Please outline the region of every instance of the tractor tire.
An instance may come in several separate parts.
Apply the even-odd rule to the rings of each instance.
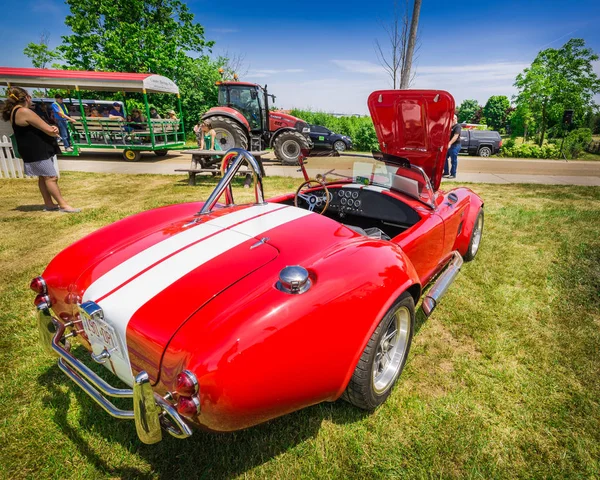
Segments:
[[[224,116],[218,116],[208,117],[216,134],[215,143],[218,143],[223,151],[227,151],[231,148],[241,148],[247,150],[248,148],[248,135],[244,127],[234,120]]]
[[[302,150],[309,150],[311,147],[306,137],[299,132],[295,131],[286,131],[279,134],[275,139],[273,143],[273,147],[277,158],[281,161],[282,165],[294,166],[298,165],[298,160]]]
[[[162,157],[167,155],[168,154],[168,150],[164,149],[165,150],[155,150],[153,151],[154,153],[157,157]]]

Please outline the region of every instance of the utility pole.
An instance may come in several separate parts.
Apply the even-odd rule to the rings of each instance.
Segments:
[[[410,82],[410,76],[412,65],[412,60],[417,37],[418,24],[422,0],[415,0],[412,15],[410,31],[405,60],[402,68],[400,89],[407,89]]]

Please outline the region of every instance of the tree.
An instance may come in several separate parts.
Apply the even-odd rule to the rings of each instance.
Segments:
[[[505,129],[506,125],[508,112],[510,108],[510,102],[508,97],[502,95],[490,97],[483,109],[483,112],[487,120],[487,124],[491,126],[495,130]]]
[[[216,102],[215,76],[219,67],[225,64],[224,60],[211,61],[205,54],[215,43],[204,39],[204,27],[194,21],[194,16],[181,0],[66,0],[71,12],[64,21],[72,30],[72,34],[64,36],[60,49],[69,68],[89,70],[154,73],[171,78],[180,88],[185,109],[184,119],[188,125],[197,118],[200,109]],[[166,108],[172,97],[156,94],[152,100],[159,107]]]
[[[390,78],[393,89],[402,88],[408,88],[413,79],[411,73],[412,58],[417,40],[416,35],[416,24],[415,27],[415,38],[413,44],[410,43],[412,30],[412,23],[409,27],[409,1],[405,0],[404,9],[400,11],[397,0],[394,4],[392,23],[389,26],[382,23],[381,26],[388,38],[389,46],[389,52],[386,52],[377,39],[375,42],[375,48],[377,57],[380,64],[384,69]],[[417,25],[419,12],[417,12]],[[420,10],[420,0],[417,0],[419,4]],[[410,60],[408,56],[410,52]]]
[[[593,98],[595,94],[600,93],[600,81],[593,69],[592,63],[600,58],[590,49],[585,47],[585,41],[581,39],[571,39],[558,50],[552,48],[541,51],[533,62],[531,66],[518,75],[514,84],[518,90],[516,98],[517,107],[523,103],[528,104],[529,110],[540,130],[539,145],[543,144],[546,131],[551,124],[560,124],[564,109],[568,108],[574,110],[574,122],[576,126],[595,105]]]
[[[533,115],[529,108],[529,104],[523,102],[523,103],[518,104],[510,118],[511,134],[512,137],[523,136],[525,141],[527,141],[529,131],[534,129],[535,125]]]
[[[476,114],[480,107],[477,100],[471,99],[467,99],[462,102],[458,108],[458,121],[461,123],[476,123],[475,118]]]
[[[39,43],[34,43],[32,42],[28,43],[23,52],[26,56],[30,58],[34,68],[39,68],[43,69],[51,65],[53,61],[60,59],[61,57],[59,52],[48,48],[50,33],[44,29],[40,35],[40,39]]]

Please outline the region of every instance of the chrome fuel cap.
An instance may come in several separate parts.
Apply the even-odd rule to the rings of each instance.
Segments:
[[[292,294],[300,294],[305,292],[311,287],[311,283],[308,272],[304,267],[298,266],[288,266],[281,270],[277,284],[278,289],[284,292]]]

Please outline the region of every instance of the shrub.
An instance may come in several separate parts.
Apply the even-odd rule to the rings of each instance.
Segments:
[[[592,140],[592,133],[590,128],[581,128],[572,131],[567,135],[564,142],[563,151],[568,158],[573,159],[579,158],[579,157]]]
[[[515,143],[515,139],[511,138],[510,138],[503,141],[503,147],[502,145],[503,150],[505,148],[509,149],[514,147],[516,142]]]
[[[546,144],[541,147],[535,144],[528,143],[519,145],[509,144],[508,140],[502,147],[499,155],[503,157],[522,158],[548,158],[546,159],[558,158],[559,154],[559,149],[556,145],[550,144]]]
[[[366,151],[379,150],[379,144],[375,130],[370,118],[369,119],[369,123],[363,123],[358,129],[355,136],[355,148],[360,151]]]

